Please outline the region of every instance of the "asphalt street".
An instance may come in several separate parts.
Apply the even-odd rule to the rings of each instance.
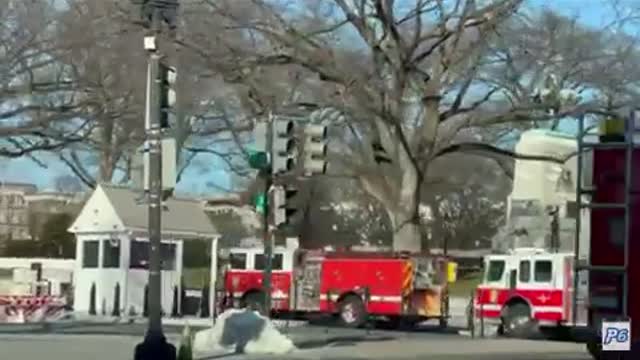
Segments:
[[[496,339],[474,339],[451,333],[437,333],[432,331],[406,332],[375,330],[371,331],[307,326],[291,329],[289,335],[300,349],[285,356],[218,354],[207,359],[289,359],[293,360],[320,359],[346,360],[383,359],[414,360],[427,358],[431,360],[466,360],[470,359],[487,360],[590,360],[582,345],[570,343]],[[46,359],[83,360],[127,360],[132,358],[133,348],[143,338],[139,336],[56,334],[0,334],[0,347],[3,359],[37,360]],[[168,339],[177,345],[179,340],[177,334],[169,334]]]

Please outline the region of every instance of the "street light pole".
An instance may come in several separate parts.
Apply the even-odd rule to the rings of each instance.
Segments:
[[[149,290],[148,298],[149,310],[149,316],[148,329],[144,341],[136,346],[133,360],[176,360],[176,348],[171,344],[167,342],[162,330],[161,287],[161,229],[163,186],[162,181],[162,153],[161,98],[162,85],[160,77],[161,55],[158,50],[157,42],[161,29],[161,19],[164,2],[156,2],[146,3],[142,6],[151,6],[151,25],[152,35],[144,38],[145,49],[149,54],[147,80],[147,89],[145,123],[145,129],[147,133],[147,143],[149,155],[148,231],[150,247],[149,256],[149,278],[148,282]]]
[[[148,90],[148,103],[146,127],[149,156],[149,176],[148,231],[150,247],[149,256],[149,293],[148,297],[149,305],[149,332],[162,334],[161,311],[161,263],[160,258],[161,236],[162,193],[162,151],[161,144],[162,138],[160,122],[160,93],[161,89],[159,77],[161,56],[155,46],[147,49],[149,53],[148,68],[149,83]],[[158,11],[156,10],[153,16],[153,37],[155,38],[160,31],[159,26]]]

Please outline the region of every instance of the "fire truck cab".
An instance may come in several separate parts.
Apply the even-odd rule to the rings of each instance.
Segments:
[[[228,261],[224,274],[224,286],[225,294],[223,307],[248,307],[259,310],[262,301],[263,273],[266,262],[263,247],[257,247],[245,248],[240,247],[228,249]],[[291,286],[295,249],[284,247],[275,247],[273,252],[272,265],[272,304],[275,311],[285,311],[289,309],[289,290]]]
[[[276,247],[274,252],[271,287],[272,311],[276,315],[285,313],[302,315],[311,313],[338,314],[343,325],[353,327],[363,325],[370,316],[380,316],[404,324],[414,324],[424,320],[436,318],[445,326],[448,310],[446,305],[447,284],[453,277],[448,270],[454,267],[442,256],[374,252],[311,250]],[[224,292],[222,308],[235,307],[249,307],[261,311],[264,303],[262,283],[265,260],[262,247],[229,249],[229,262],[224,275]]]
[[[546,330],[559,330],[570,323],[571,315],[571,297],[570,289],[573,277],[573,254],[549,252],[543,249],[527,248],[514,249],[508,254],[487,255],[484,260],[485,274],[482,282],[477,288],[474,304],[476,316],[499,325],[500,332],[512,336],[520,336],[528,334],[536,325]]]

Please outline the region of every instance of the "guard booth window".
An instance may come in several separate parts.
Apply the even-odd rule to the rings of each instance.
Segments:
[[[130,257],[130,269],[149,269],[149,255],[150,249],[149,242],[145,241],[134,241],[131,242]],[[176,264],[176,245],[169,243],[161,243],[160,249],[161,263],[161,269],[165,271],[171,271],[175,270]]]
[[[526,283],[530,282],[531,272],[531,262],[528,260],[524,260],[520,262],[519,269],[519,281],[525,283]]]
[[[264,254],[256,254],[254,260],[254,264],[255,270],[264,270],[266,265],[266,258]],[[283,270],[283,254],[274,254],[272,261],[272,270]]]
[[[534,278],[536,282],[550,282],[552,279],[552,262],[549,260],[540,260],[535,262],[535,271]]]
[[[83,268],[98,268],[99,260],[98,261],[99,255],[99,240],[89,240],[83,242],[83,258],[82,260]]]
[[[230,255],[229,262],[231,269],[241,270],[245,270],[247,267],[247,255],[243,253],[231,253]]]
[[[119,268],[120,264],[120,239],[104,239],[103,242],[103,268]]]
[[[488,267],[487,271],[486,278],[488,282],[494,282],[499,281],[502,279],[505,268],[505,260],[491,260]]]

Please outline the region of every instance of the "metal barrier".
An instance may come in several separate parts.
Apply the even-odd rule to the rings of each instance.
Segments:
[[[467,310],[467,325],[469,329],[472,338],[476,338],[476,319],[478,319],[480,327],[479,332],[480,339],[485,337],[485,331],[483,311],[483,304],[481,303],[479,304],[479,308],[476,312],[475,301],[475,292],[472,292]]]

